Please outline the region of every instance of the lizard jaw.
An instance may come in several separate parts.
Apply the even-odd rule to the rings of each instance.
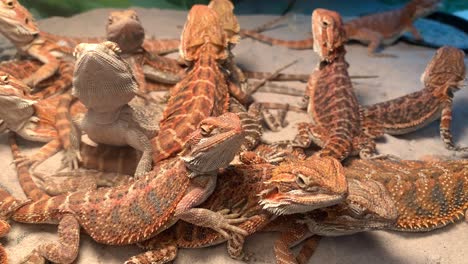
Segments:
[[[342,202],[346,197],[346,193],[335,194],[319,193],[312,194],[299,190],[294,190],[281,194],[278,188],[275,187],[270,189],[266,190],[259,194],[261,198],[260,203],[264,209],[278,215],[301,213],[311,211],[319,208],[331,206]]]

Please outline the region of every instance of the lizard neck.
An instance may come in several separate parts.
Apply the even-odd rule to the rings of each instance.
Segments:
[[[95,124],[104,125],[110,124],[114,123],[117,119],[119,119],[120,114],[124,107],[129,107],[126,105],[118,107],[118,108],[103,112],[101,111],[97,111],[94,109],[88,109],[88,111],[86,115],[86,119]]]
[[[340,47],[336,49],[320,61],[319,65],[319,69],[321,69],[333,63],[336,63],[343,62],[347,65],[348,65],[345,59],[346,51],[345,47],[344,46],[340,46]]]

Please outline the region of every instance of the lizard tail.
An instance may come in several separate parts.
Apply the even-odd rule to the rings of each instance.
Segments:
[[[311,37],[308,38],[303,40],[285,40],[277,39],[252,31],[246,30],[242,32],[244,35],[259,41],[262,42],[272,45],[274,45],[286,47],[292,49],[312,49],[313,47],[313,38]]]
[[[27,197],[35,201],[45,198],[51,197],[44,192],[44,191],[39,188],[33,180],[30,171],[30,165],[22,165],[16,164],[18,178],[21,186]],[[23,157],[20,151],[16,141],[16,137],[15,133],[11,132],[9,134],[9,141],[14,161]]]

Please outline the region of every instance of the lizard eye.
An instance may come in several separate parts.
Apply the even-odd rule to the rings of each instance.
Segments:
[[[25,24],[29,24],[30,20],[27,18],[25,18]]]
[[[201,132],[201,134],[206,137],[207,136],[209,136],[210,135],[212,131],[212,127],[208,125],[202,125],[200,126]]]
[[[6,4],[10,7],[14,7],[14,2],[12,1],[8,1]]]
[[[329,23],[326,21],[322,21],[322,26],[325,27],[329,26]]]
[[[296,178],[296,183],[300,186],[298,187],[305,188],[307,184],[305,178],[306,177],[302,174],[298,174]]]
[[[113,23],[113,19],[114,18],[110,17],[108,19],[108,24],[112,24]]]

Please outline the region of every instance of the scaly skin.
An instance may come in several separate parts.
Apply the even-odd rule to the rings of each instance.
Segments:
[[[0,239],[8,234],[11,228],[7,221],[11,214],[21,206],[25,204],[25,202],[21,202],[15,199],[7,192],[0,188]],[[0,264],[9,264],[6,252],[1,243],[0,244]]]
[[[421,80],[425,87],[420,91],[384,102],[362,107],[361,112],[363,130],[372,137],[380,137],[384,134],[397,135],[409,133],[419,129],[431,123],[435,120],[440,118],[440,135],[447,149],[459,151],[467,151],[468,149],[456,146],[453,142],[451,130],[453,96],[454,92],[458,91],[463,84],[466,73],[466,68],[464,62],[464,52],[455,48],[446,46],[437,50],[434,56],[422,75]]]
[[[228,59],[228,52],[226,48],[227,41],[219,19],[216,13],[206,6],[196,5],[190,11],[181,38],[181,57],[191,65],[186,77],[171,90],[169,100],[160,123],[160,132],[152,141],[154,154],[153,162],[157,164],[161,160],[173,156],[180,151],[188,136],[202,119],[211,116],[217,116],[228,111],[230,94],[234,96],[239,95],[238,91],[232,91],[218,61]]]
[[[275,255],[294,257],[288,248],[307,237],[314,235],[306,244],[297,257],[297,261],[279,263],[307,263],[318,243],[319,236],[339,236],[374,230],[394,230],[404,232],[425,232],[440,228],[460,220],[465,215],[468,208],[468,199],[466,189],[468,185],[468,160],[439,161],[379,160],[359,160],[355,159],[344,164],[346,178],[348,179],[349,191],[347,202],[330,207],[317,210],[312,212],[283,219],[273,228],[281,231],[288,230],[292,234],[299,234],[292,240],[283,235],[275,244]],[[301,224],[307,226],[306,230]]]
[[[341,17],[338,13],[323,9],[316,9],[312,16],[312,29],[316,37],[314,41],[314,51],[320,55],[320,62],[317,69],[311,74],[307,87],[306,94],[308,98],[307,112],[312,116],[314,123],[299,123],[299,134],[294,141],[296,146],[307,147],[313,142],[323,148],[317,155],[326,156],[331,156],[341,160],[357,152],[364,158],[370,157],[376,145],[361,132],[359,116],[359,106],[347,71],[348,65],[345,59],[344,34]]]
[[[40,83],[37,87],[38,92],[31,94],[31,88],[25,85],[21,85],[26,96],[32,99],[44,99],[63,92],[69,89],[72,85],[73,65],[68,62],[61,62],[57,73],[47,80]],[[42,63],[36,60],[28,60],[15,60],[5,61],[0,63],[0,71],[1,75],[7,74],[17,79],[23,79],[27,78],[34,72],[40,68]]]
[[[147,240],[174,223],[179,219],[214,229],[222,233],[228,238],[230,237],[225,230],[246,235],[245,231],[232,225],[244,219],[226,219],[224,215],[200,208],[193,208],[205,200],[213,190],[218,169],[229,164],[240,146],[242,139],[242,130],[239,119],[233,114],[228,113],[219,117],[205,119],[191,137],[182,156],[167,161],[144,178],[127,185],[86,192],[77,192],[44,199],[22,206],[12,214],[12,219],[19,222],[32,223],[59,223],[59,243],[41,245],[26,259],[35,263],[48,259],[55,262],[68,263],[73,262],[78,253],[79,235],[80,225],[96,242],[115,245],[131,244]],[[13,137],[14,156],[19,154]],[[98,206],[100,213],[95,213]]]
[[[75,50],[76,62],[73,83],[73,94],[87,107],[88,111],[81,122],[80,127],[88,136],[92,140],[97,143],[119,146],[128,145],[143,152],[135,173],[135,177],[140,177],[152,169],[151,162],[152,150],[150,139],[157,133],[157,129],[147,128],[144,124],[140,123],[135,111],[129,104],[138,89],[138,85],[129,64],[120,56],[120,49],[116,43],[108,41],[98,44],[80,43]]]
[[[10,130],[16,132],[24,138],[32,141],[47,142],[36,154],[28,158],[22,157],[15,162],[25,162],[33,165],[33,168],[63,148],[68,152],[73,152],[76,144],[75,139],[67,135],[75,127],[68,122],[68,106],[71,105],[70,112],[71,116],[76,116],[84,113],[86,110],[82,104],[73,100],[69,93],[58,95],[37,101],[33,100],[24,91],[28,89],[21,81],[8,74],[4,74],[0,72],[0,119],[2,120],[1,131]],[[67,69],[71,71],[71,65]]]
[[[238,226],[250,235],[260,230],[278,215],[283,214],[291,214],[313,210],[338,203],[344,200],[347,193],[347,185],[340,162],[332,158],[315,158],[310,162],[299,162],[282,164],[277,167],[267,163],[246,165],[238,165],[227,168],[219,177],[217,186],[210,198],[200,206],[215,211],[223,210],[249,219]],[[197,248],[210,246],[225,242],[225,238],[206,228],[200,228],[184,222],[179,222],[175,227],[164,234],[153,239],[139,244],[146,249],[153,249],[150,253],[142,254],[128,260],[126,264],[151,263],[165,263],[174,259],[177,253],[177,248]],[[243,259],[243,244],[246,237],[236,236],[228,242],[228,251],[231,257],[238,259]],[[167,243],[168,232],[172,236],[173,244],[162,247],[161,242]]]
[[[361,17],[347,21],[344,25],[344,29],[348,40],[355,40],[368,45],[368,52],[369,56],[393,56],[388,54],[382,54],[376,53],[378,49],[381,45],[388,45],[393,43],[406,32],[411,32],[415,39],[422,41],[422,37],[413,24],[416,19],[424,17],[437,10],[441,0],[412,0],[402,8],[389,11],[381,12]],[[254,31],[244,30],[241,34],[272,45],[284,46],[293,49],[312,49],[314,41],[312,37],[302,40],[292,41],[277,39],[258,33]]]
[[[114,11],[110,13],[106,30],[106,35],[107,39],[118,44],[122,51],[122,55],[132,67],[141,91],[145,92],[170,88],[184,77],[185,73],[182,67],[176,60],[160,56],[156,54],[152,54],[151,50],[147,50],[143,43],[149,41],[145,39],[145,32],[143,26],[140,21],[137,13],[133,10],[124,10],[120,11]]]
[[[76,45],[83,42],[90,43],[104,42],[105,38],[81,38],[60,36],[40,31],[31,14],[16,0],[2,0],[0,3],[0,32],[13,43],[17,49],[19,53],[31,56],[44,64],[35,72],[26,78],[25,81],[28,85],[35,87],[42,81],[47,79],[55,74],[59,67],[60,61],[67,60],[73,60],[72,53]],[[136,23],[132,23],[132,19],[125,19],[126,17],[116,17],[111,15],[108,21],[107,30],[120,36],[117,37],[127,39],[129,43],[135,43],[140,36],[131,31],[136,28]],[[151,52],[159,50],[165,52],[165,50],[177,48],[179,40],[146,40],[143,44],[146,50]]]

